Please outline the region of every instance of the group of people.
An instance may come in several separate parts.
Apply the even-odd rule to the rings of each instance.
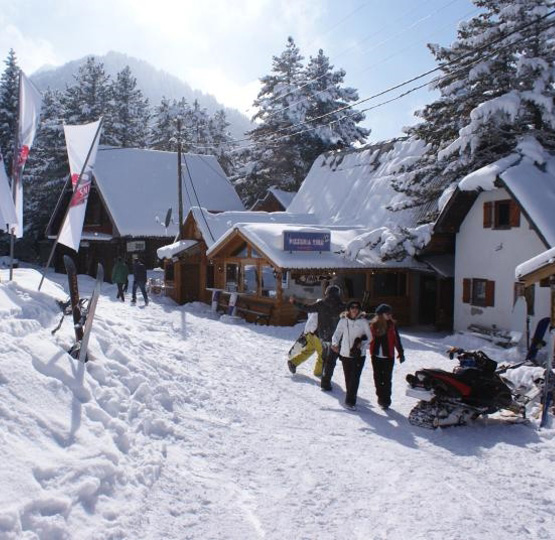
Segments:
[[[292,297],[288,300],[297,308],[309,314],[303,336],[304,345],[301,351],[289,358],[287,367],[294,374],[298,366],[316,352],[318,356],[314,370],[314,375],[321,377],[321,390],[332,391],[331,382],[338,358],[342,362],[346,386],[345,406],[352,410],[356,409],[357,394],[361,375],[365,362],[367,349],[370,354],[378,405],[387,410],[391,404],[392,378],[396,350],[400,364],[405,361],[404,352],[397,326],[393,318],[392,309],[388,304],[382,304],[378,306],[372,319],[368,320],[359,301],[353,300],[346,304],[342,302],[340,288],[336,285],[327,286],[324,299],[308,304],[302,303]]]
[[[132,298],[131,303],[136,304],[136,295],[138,287],[141,291],[146,306],[149,302],[146,289],[147,275],[146,266],[139,257],[133,259],[132,271],[133,275]],[[127,291],[128,283],[129,269],[123,257],[118,257],[113,267],[111,276],[112,282],[117,285],[117,294],[116,298],[121,299],[121,301],[125,301],[124,293]]]

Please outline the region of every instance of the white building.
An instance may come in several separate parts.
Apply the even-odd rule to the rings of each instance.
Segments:
[[[463,331],[473,325],[510,330],[512,326],[512,310],[517,294],[514,277],[517,265],[555,245],[555,157],[549,155],[536,145],[519,148],[519,152],[470,174],[461,181],[445,203],[434,229],[435,234],[455,234],[454,330]],[[535,285],[527,291],[528,312],[532,329],[539,319],[549,315],[550,305],[549,287]]]

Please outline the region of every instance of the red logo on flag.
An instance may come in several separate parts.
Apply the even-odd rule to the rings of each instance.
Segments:
[[[30,150],[29,146],[25,145],[23,145],[20,150],[18,158],[18,162],[17,162],[20,167],[24,165],[28,157]]]
[[[87,201],[91,186],[91,181],[89,173],[83,173],[81,182],[77,191],[75,188],[79,178],[79,174],[73,173],[71,176],[74,192],[70,204],[71,207],[76,206],[83,204]]]

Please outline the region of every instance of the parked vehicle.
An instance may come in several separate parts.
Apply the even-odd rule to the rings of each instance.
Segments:
[[[526,363],[498,368],[498,364],[482,351],[467,351],[457,348],[451,348],[448,352],[451,359],[457,357],[459,364],[452,372],[436,369],[423,369],[407,376],[408,387],[406,394],[419,400],[409,415],[409,422],[414,425],[430,429],[467,424],[481,416],[492,414],[501,411],[509,411],[513,418],[526,419],[542,399],[543,389],[543,378],[536,379],[529,387],[515,387],[505,375],[507,371]]]

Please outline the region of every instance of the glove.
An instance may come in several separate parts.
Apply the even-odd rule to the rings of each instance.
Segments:
[[[401,364],[405,362],[405,358],[404,353],[403,353],[399,355],[399,363],[401,363]]]

